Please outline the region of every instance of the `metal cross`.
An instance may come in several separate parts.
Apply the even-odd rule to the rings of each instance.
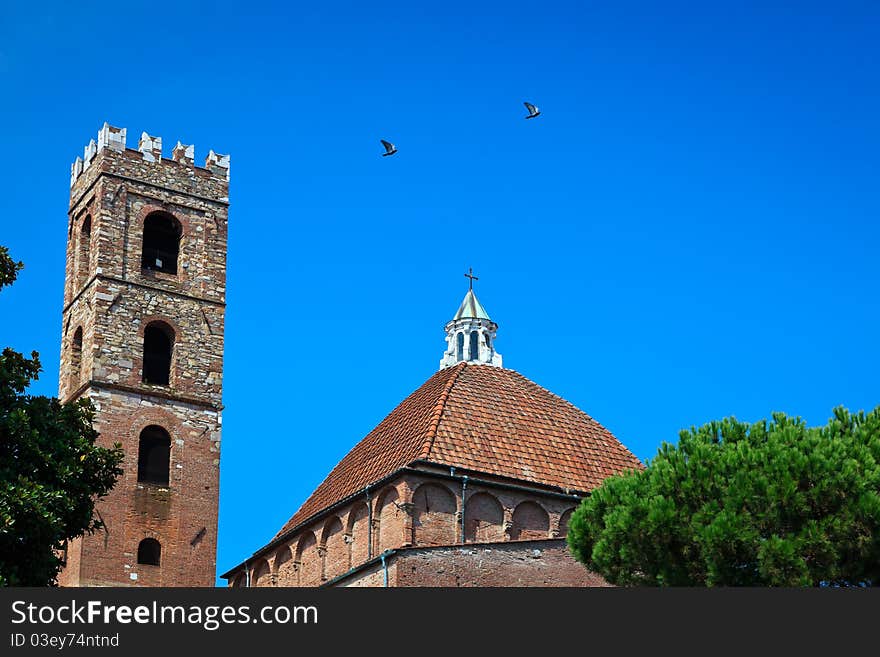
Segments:
[[[465,274],[464,275],[464,276],[469,278],[469,289],[472,290],[473,288],[473,282],[474,280],[478,280],[478,277],[473,275],[473,271],[472,268],[469,268],[469,272]]]

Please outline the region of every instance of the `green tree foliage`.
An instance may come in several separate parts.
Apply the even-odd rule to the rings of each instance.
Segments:
[[[8,254],[8,249],[0,245],[0,288],[9,285],[15,280],[17,273],[24,265],[20,262],[15,262]]]
[[[663,444],[646,469],[607,479],[572,515],[567,542],[575,557],[616,585],[763,586],[880,585],[880,406],[872,412],[853,414],[840,407],[825,427],[808,428],[801,419],[775,413],[772,420],[749,425],[731,418],[681,432],[678,445]]]
[[[95,443],[98,433],[92,428],[93,408],[88,399],[62,405],[57,399],[24,394],[28,384],[37,378],[41,368],[37,352],[29,359],[7,347],[0,356],[0,585],[27,586],[42,586],[54,584],[61,564],[57,551],[69,540],[100,529],[102,523],[93,517],[95,499],[109,493],[121,471],[122,450],[118,444],[111,449],[98,447]],[[0,288],[13,282],[21,265],[10,258],[6,249],[0,246]]]

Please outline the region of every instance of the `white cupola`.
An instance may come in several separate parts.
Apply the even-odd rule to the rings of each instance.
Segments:
[[[502,356],[495,351],[494,344],[498,325],[490,318],[473,291],[473,281],[478,279],[470,272],[464,275],[470,279],[469,289],[453,319],[445,325],[447,347],[440,364],[440,370],[463,361],[502,367]]]

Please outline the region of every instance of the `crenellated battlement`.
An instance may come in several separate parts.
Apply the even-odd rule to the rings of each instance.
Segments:
[[[153,164],[163,163],[162,150],[162,138],[142,132],[137,149],[128,149],[126,141],[127,129],[112,126],[105,122],[98,132],[97,141],[93,139],[85,146],[82,159],[78,156],[71,166],[70,188],[72,188],[80,176],[88,170],[98,155],[106,149],[122,153],[127,151],[139,153],[145,162]],[[166,158],[164,162],[174,161],[179,164],[209,171],[214,176],[229,181],[230,155],[219,155],[210,149],[203,167],[199,167],[194,164],[194,145],[185,145],[178,141],[172,152],[170,160]]]

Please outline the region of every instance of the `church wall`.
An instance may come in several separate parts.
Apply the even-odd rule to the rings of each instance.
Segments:
[[[344,579],[344,582],[335,586],[350,588],[379,588],[385,586],[385,570],[380,562],[376,562]],[[387,561],[388,579],[388,586],[391,587],[397,586],[397,564],[393,558]]]
[[[317,539],[314,532],[309,531],[301,535],[297,547],[295,558],[295,566],[297,570],[297,586],[306,587],[312,587],[320,585],[321,581],[322,564],[320,559],[321,553],[318,548]]]
[[[327,577],[331,578],[346,571],[350,567],[364,562],[368,559],[370,531],[368,527],[369,517],[369,511],[366,502],[360,501],[350,506],[347,513],[346,532],[344,539],[348,547],[348,557],[345,569],[341,569],[339,563],[333,568],[326,568]]]
[[[338,516],[333,516],[325,524],[321,542],[321,548],[324,552],[322,562],[322,582],[349,570],[350,566],[350,557],[349,544],[345,540],[344,531],[342,522]]]
[[[412,537],[411,543],[415,545],[446,545],[458,542],[457,514],[459,503],[449,488],[441,483],[426,482],[419,485],[413,493]]]
[[[378,497],[376,502],[373,517],[373,544],[376,554],[399,546],[405,541],[403,527],[404,519],[406,515],[401,506],[401,494],[395,486],[387,486]]]
[[[444,478],[423,474],[406,473],[404,479],[409,495],[406,499],[414,504],[414,513],[408,528],[412,537],[409,544],[416,545],[462,543],[462,511],[464,515],[464,542],[524,540],[563,537],[565,532],[560,532],[560,522],[565,514],[578,506],[579,499],[541,494],[540,492],[505,486],[501,483],[494,485],[479,484],[471,477],[464,487],[464,509],[462,509],[462,480]],[[435,541],[435,529],[430,522],[422,524],[419,517],[420,505],[424,503],[419,497],[419,487],[425,484],[446,489],[455,498],[454,529],[454,540]],[[441,514],[435,500],[432,513]],[[529,532],[523,533],[522,529],[524,521]]]
[[[478,492],[471,495],[467,500],[465,512],[465,542],[499,542],[505,540],[504,527],[504,509],[497,497],[487,492]]]
[[[548,512],[539,504],[530,500],[527,500],[519,503],[513,511],[511,518],[511,525],[510,536],[512,540],[522,540],[546,538],[549,533],[550,521]]]
[[[464,543],[484,543],[526,541],[564,537],[567,521],[578,500],[507,487],[479,485],[470,479],[465,488],[465,502],[462,510],[462,481],[407,471],[370,494],[368,508],[366,494],[306,526],[267,555],[274,576],[256,584],[251,563],[251,585],[274,586],[317,586],[342,575],[386,551],[409,547],[456,545],[462,543],[462,511],[464,511]],[[234,585],[237,572],[229,578],[230,585]]]
[[[296,576],[292,550],[289,545],[285,545],[276,551],[273,561],[271,569],[274,575],[276,581],[281,580],[286,580],[295,579]]]
[[[437,587],[572,586],[581,587],[610,586],[602,577],[586,569],[570,555],[563,539],[542,540],[481,544],[466,546],[440,546],[407,548],[388,557],[388,585],[402,587]],[[341,587],[384,586],[383,564],[376,563],[336,583]]]

